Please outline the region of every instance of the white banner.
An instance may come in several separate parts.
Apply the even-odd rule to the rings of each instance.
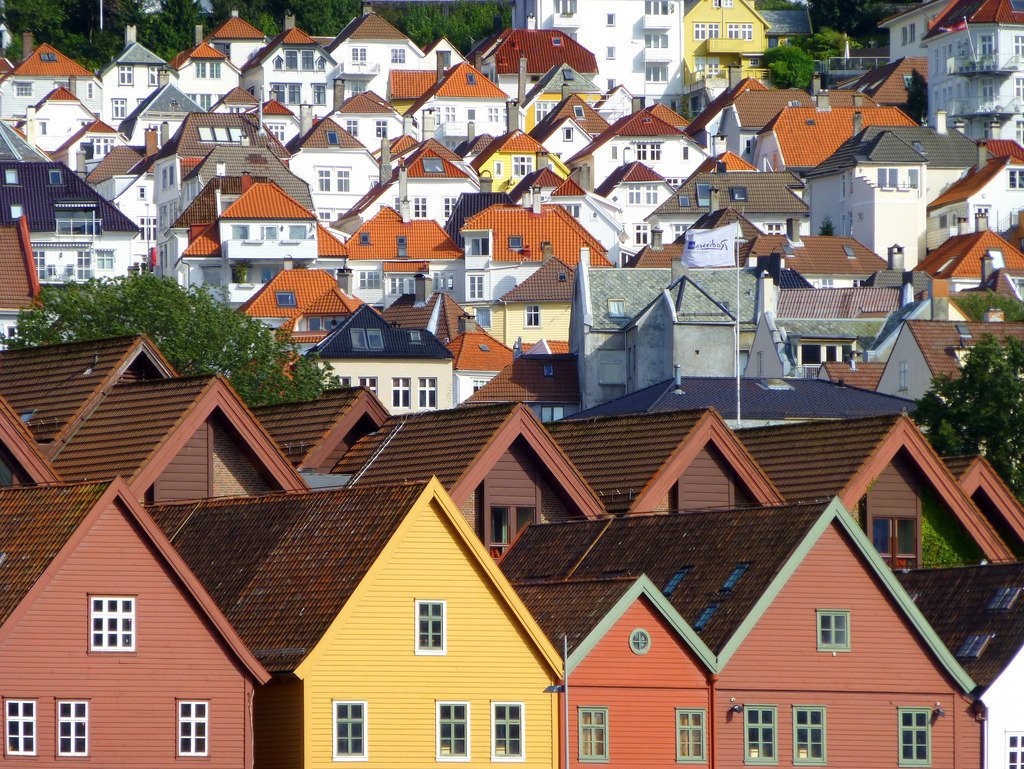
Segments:
[[[682,260],[683,264],[689,267],[736,267],[736,246],[738,235],[738,223],[734,222],[723,227],[705,230],[701,229],[691,229],[685,232],[685,244]]]

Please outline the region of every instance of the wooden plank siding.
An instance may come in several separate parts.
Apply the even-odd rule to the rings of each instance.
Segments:
[[[608,707],[609,765],[624,767],[676,767],[675,708],[700,708],[707,711],[709,704],[708,673],[678,635],[644,597],[640,598],[625,612],[569,676],[569,716],[570,762],[573,767],[593,766],[579,761],[579,733],[578,716],[580,707]],[[630,650],[629,637],[636,628],[644,628],[651,636],[651,646],[647,654],[637,655]],[[706,762],[693,766],[708,766]]]
[[[981,726],[970,713],[970,701],[962,695],[909,625],[833,524],[822,536],[721,672],[716,691],[717,765],[743,766],[743,715],[727,712],[734,703],[778,706],[778,766],[793,767],[792,705],[825,705],[828,766],[843,769],[898,767],[897,707],[943,708],[946,716],[932,720],[932,768],[979,766]],[[851,652],[817,652],[816,612],[819,608],[851,611]]]
[[[212,492],[214,496],[227,496],[254,495],[272,490],[263,472],[254,461],[250,450],[242,441],[234,430],[220,420],[214,418],[209,422],[212,435]]]
[[[284,769],[288,767],[301,767],[303,763],[304,732],[303,721],[304,716],[303,681],[290,676],[277,676],[268,683],[256,689],[253,714],[254,732],[254,769]]]
[[[675,488],[677,500],[674,510],[696,510],[712,508],[725,508],[751,504],[750,498],[745,490],[740,486],[735,473],[718,450],[709,443],[695,457],[680,477]]]
[[[245,673],[151,543],[115,504],[103,510],[34,598],[0,643],[0,697],[35,700],[37,704],[37,756],[0,758],[11,766],[21,760],[37,768],[76,765],[149,767],[170,766],[182,761],[176,757],[177,699],[209,701],[209,757],[197,759],[203,766],[240,768],[250,766],[252,748],[247,744],[252,687]],[[136,652],[89,652],[89,595],[136,597]],[[88,759],[56,757],[56,700],[85,700],[89,701]]]
[[[213,495],[212,482],[212,459],[211,432],[208,423],[203,423],[166,467],[153,486],[152,500],[157,503],[181,500],[206,498]]]

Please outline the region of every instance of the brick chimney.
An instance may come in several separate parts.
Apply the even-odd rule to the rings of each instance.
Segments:
[[[334,80],[333,85],[333,110],[338,112],[345,100],[345,80],[340,78]]]
[[[506,132],[511,133],[519,129],[519,110],[517,102],[514,100],[509,100],[506,104]]]
[[[831,109],[829,92],[826,90],[822,90],[817,93],[815,97],[816,107],[817,111],[830,111]]]
[[[650,250],[655,251],[662,251],[664,247],[663,240],[663,230],[659,224],[655,224],[651,230]]]
[[[491,193],[493,189],[493,179],[490,174],[484,173],[479,178],[479,191],[482,193]]]
[[[203,42],[204,34],[203,24],[196,24],[194,28],[194,45],[197,46]]]
[[[968,234],[969,219],[965,216],[956,216],[957,235],[964,235]]]
[[[243,171],[241,178],[241,191],[243,194],[251,188],[252,184],[252,174],[248,171]]]
[[[549,260],[554,257],[553,245],[551,241],[542,241],[541,246],[542,258],[545,262]]]
[[[24,31],[22,34],[22,61],[26,60],[34,52],[34,37],[32,31]]]
[[[346,265],[336,271],[336,280],[339,288],[345,295],[351,295],[352,291],[352,270]]]
[[[994,270],[994,260],[991,253],[987,253],[981,257],[980,284],[985,285],[991,277]]]
[[[980,233],[987,231],[989,228],[989,219],[987,213],[978,212],[975,216],[975,232]]]
[[[445,70],[445,63],[443,58],[437,55],[436,60],[436,83],[441,83],[444,78]]]
[[[525,56],[520,56],[518,64],[517,93],[517,100],[518,104],[525,104],[527,93],[527,60]]]
[[[983,140],[977,142],[977,166],[978,170],[983,169],[987,163],[989,157],[986,142]]]
[[[125,44],[126,46],[137,41],[137,26],[133,24],[129,24],[125,26],[124,35]]]
[[[791,244],[796,245],[802,245],[802,240],[800,232],[800,222],[795,218],[791,217],[786,219],[786,231],[787,237]]]
[[[378,183],[383,187],[390,181],[392,174],[391,161],[390,140],[386,137],[382,137],[380,150]]]
[[[858,110],[853,113],[852,119],[853,135],[856,136],[860,134],[863,129],[863,113]]]
[[[151,157],[157,153],[159,149],[158,134],[158,130],[154,128],[149,128],[144,130],[145,156],[147,158]]]
[[[936,110],[936,124],[935,129],[938,134],[947,134],[948,130],[947,123],[947,112],[944,110]]]

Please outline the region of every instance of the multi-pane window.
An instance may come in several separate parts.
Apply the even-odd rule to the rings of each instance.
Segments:
[[[608,762],[609,756],[608,708],[582,707],[578,710],[579,730],[579,761],[584,762]]]
[[[91,629],[90,649],[94,651],[133,651],[135,647],[135,599],[128,597],[92,597],[90,601]]]
[[[204,701],[179,701],[178,706],[178,756],[207,756],[208,752],[209,703]]]
[[[334,759],[339,761],[350,760],[364,760],[368,757],[367,753],[366,724],[366,702],[343,702],[335,701],[333,705],[334,711]]]
[[[1024,170],[1018,169],[1010,169],[1008,172],[1009,185],[1010,189],[1024,189]]]
[[[391,64],[404,64],[406,61],[406,51],[402,48],[391,48]]]
[[[358,137],[358,120],[354,119],[346,119],[345,124],[345,130],[354,137]]]
[[[6,700],[6,749],[7,755],[36,755],[36,702],[32,701]]]
[[[415,650],[417,654],[429,654],[440,655],[446,653],[446,604],[442,601],[419,601],[415,602],[416,616],[416,643]]]
[[[58,756],[83,756],[88,755],[88,702],[80,701],[57,701],[57,724]]]
[[[147,241],[154,241],[156,237],[157,221],[156,217],[140,217],[140,225],[144,239]]]
[[[470,758],[469,733],[469,704],[464,702],[437,702],[437,760],[463,760]]]
[[[480,275],[471,275],[469,278],[469,300],[482,300],[484,297],[484,276]]]
[[[127,99],[112,99],[112,114],[115,119],[124,119],[127,115]]]
[[[533,172],[534,168],[534,155],[514,155],[512,159],[512,172],[514,177],[523,177]]]
[[[326,105],[326,86],[323,84],[313,84],[312,88],[313,90],[313,101],[314,105]]]
[[[458,200],[458,197],[447,196],[443,198],[443,215],[446,220],[449,218]]]
[[[488,122],[493,124],[501,122],[502,117],[501,114],[501,107],[487,107],[487,118]]]
[[[411,378],[405,377],[392,378],[392,406],[398,408],[406,408],[410,407],[411,401]]]
[[[669,15],[671,12],[670,3],[666,0],[645,0],[645,15]]]
[[[1024,733],[1013,733],[1007,735],[1007,758],[1006,765],[1007,769],[1024,769]]]
[[[727,26],[727,35],[728,39],[753,40],[753,24],[747,23],[729,23]]]
[[[894,568],[911,568],[917,565],[917,521],[913,518],[875,517],[871,523],[871,534],[873,543],[881,558]]]
[[[523,739],[523,711],[524,707],[522,703],[492,703],[492,761],[515,760],[520,760],[525,757]]]
[[[744,722],[745,728],[744,737],[745,763],[753,764],[758,763],[772,764],[777,763],[777,716],[775,706],[744,705]]]
[[[704,709],[676,709],[676,746],[677,762],[686,763],[703,763],[705,759],[706,748],[705,737],[705,721],[706,717]]]
[[[331,192],[331,169],[317,169],[318,187],[320,192]]]
[[[386,120],[375,120],[375,138],[388,138],[388,125]]]
[[[381,278],[380,273],[373,271],[361,271],[359,274],[359,289],[379,289],[381,285]]]
[[[931,710],[926,708],[899,708],[898,713],[899,739],[899,766],[931,766]]]
[[[97,262],[97,268],[103,270],[110,270],[114,269],[114,250],[99,250],[96,252]]]
[[[351,49],[351,60],[353,64],[365,64],[367,59],[367,49],[362,47],[355,47]]]
[[[15,96],[24,97],[32,96],[32,83],[23,81],[15,83]]]
[[[541,309],[539,305],[527,305],[525,309],[525,327],[539,327],[541,324]]]
[[[351,169],[347,168],[336,169],[335,178],[336,186],[335,188],[337,192],[349,192],[351,188]]]
[[[694,23],[694,40],[716,39],[719,38],[720,26],[718,23]]]
[[[662,142],[637,142],[633,144],[636,154],[637,161],[660,161],[662,158]]]
[[[898,169],[894,168],[877,168],[877,183],[879,187],[886,188],[898,188]]]
[[[663,33],[645,33],[645,49],[667,49],[669,46],[668,35]]]
[[[436,408],[438,391],[437,378],[431,377],[420,377],[418,381],[418,400],[420,408]]]
[[[134,82],[134,68],[130,65],[118,65],[118,84],[124,86],[132,86]]]
[[[793,758],[794,764],[805,765],[820,765],[826,763],[826,723],[825,708],[821,707],[799,706],[793,706],[793,727],[794,731]]]
[[[850,612],[846,610],[817,610],[817,650],[822,651],[850,651]]]
[[[412,200],[412,217],[418,219],[426,219],[428,216],[427,201],[427,197],[414,197]]]
[[[649,243],[650,233],[650,225],[647,223],[638,223],[634,225],[634,243],[638,246],[646,245]]]
[[[359,386],[368,390],[375,394],[377,393],[378,385],[377,377],[359,377]]]

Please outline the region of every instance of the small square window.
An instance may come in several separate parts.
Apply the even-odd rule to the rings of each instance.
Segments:
[[[360,233],[359,240],[359,245],[364,246],[371,246],[371,241],[370,234],[365,232]]]
[[[130,597],[90,597],[90,647],[92,651],[114,652],[135,651],[135,599]]]
[[[608,314],[613,317],[624,317],[626,313],[625,310],[625,300],[621,299],[608,299]]]
[[[850,651],[850,612],[846,610],[817,610],[817,651]]]
[[[294,292],[286,292],[280,291],[276,293],[276,300],[278,307],[285,308],[292,308],[297,306],[296,298]]]
[[[60,185],[62,182],[62,172],[58,169],[50,169],[48,173],[49,181],[50,185]]]
[[[446,655],[446,601],[437,601],[417,600],[415,604],[416,612],[416,636],[415,653],[422,655]]]
[[[5,170],[5,184],[18,184],[18,176],[17,169],[9,168]]]

